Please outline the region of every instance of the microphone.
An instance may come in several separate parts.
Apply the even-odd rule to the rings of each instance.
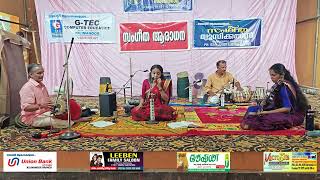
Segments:
[[[149,72],[149,70],[144,70],[141,72]]]

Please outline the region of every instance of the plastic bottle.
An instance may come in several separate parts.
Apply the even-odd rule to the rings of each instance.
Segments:
[[[225,95],[223,92],[220,97],[220,106],[223,107],[225,106]]]
[[[313,131],[314,129],[314,119],[315,111],[312,110],[310,105],[309,105],[306,113],[306,117],[305,120],[306,118],[305,124],[306,122],[305,127],[305,129],[309,131]]]

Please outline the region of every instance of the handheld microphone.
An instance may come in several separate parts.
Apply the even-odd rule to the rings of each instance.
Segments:
[[[149,70],[143,70],[143,72],[149,72]]]

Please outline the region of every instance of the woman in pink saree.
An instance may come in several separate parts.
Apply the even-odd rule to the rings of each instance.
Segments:
[[[150,98],[154,98],[154,104],[155,120],[160,121],[167,121],[176,119],[177,115],[174,109],[168,105],[171,95],[171,80],[165,80],[163,74],[163,68],[159,65],[153,65],[150,70],[149,79],[144,79],[142,87],[142,93],[139,105],[131,110],[132,119],[138,121],[146,121],[150,119]]]

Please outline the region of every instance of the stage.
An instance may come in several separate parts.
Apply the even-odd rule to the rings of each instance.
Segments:
[[[50,130],[32,129],[19,129],[15,127],[9,127],[1,130],[0,135],[1,142],[0,147],[1,153],[0,157],[2,157],[2,152],[9,151],[54,151],[58,152],[58,172],[89,172],[89,151],[115,151],[144,152],[144,172],[149,172],[149,174],[144,174],[145,177],[157,177],[159,172],[171,172],[171,173],[161,175],[161,177],[168,176],[177,178],[179,177],[184,178],[183,174],[177,172],[176,152],[231,152],[231,174],[219,173],[218,176],[224,179],[236,176],[244,177],[248,175],[242,172],[253,172],[259,174],[252,174],[252,178],[258,175],[263,179],[268,178],[283,178],[283,175],[275,175],[267,174],[259,175],[263,170],[262,162],[263,158],[263,152],[320,152],[320,137],[309,137],[305,135],[246,135],[242,134],[206,135],[185,135],[153,136],[149,135],[143,136],[90,136],[87,134],[83,137],[69,141],[61,140],[56,136],[39,139],[35,139],[31,137],[32,133],[42,131],[44,134]],[[94,108],[98,108],[97,97],[76,97],[76,100],[83,106]],[[309,102],[319,111],[319,96],[308,96]],[[118,175],[107,174],[111,177],[126,177],[126,174],[116,174]],[[206,174],[199,174],[208,179],[213,176]],[[70,177],[77,177],[82,175],[69,173]],[[305,179],[317,176],[313,174],[308,174]],[[12,175],[12,177],[18,177],[18,175]],[[3,166],[1,162],[0,168]],[[319,121],[318,116],[316,121]]]
[[[204,132],[202,135],[184,134],[175,134],[161,135],[157,134],[156,136],[140,134],[123,136],[116,133],[102,136],[83,133],[84,137],[70,141],[65,141],[59,140],[57,134],[52,137],[37,139],[32,138],[31,135],[34,132],[49,132],[49,130],[33,129],[20,129],[12,126],[0,130],[0,137],[3,143],[0,144],[0,150],[4,151],[25,150],[41,150],[45,151],[70,150],[77,151],[77,150],[100,151],[194,151],[202,151],[247,152],[251,151],[255,152],[272,151],[320,151],[320,137],[310,137],[301,134],[297,135],[274,135],[239,134],[232,130],[230,134],[226,131],[220,135],[216,131],[212,132],[216,135],[206,135]],[[82,106],[99,109],[98,97],[74,97]],[[308,99],[313,108],[319,111],[319,105],[320,97],[316,95],[307,95]],[[118,107],[121,107],[122,99],[118,99]],[[315,120],[320,123],[318,115]],[[192,128],[190,132],[195,132]],[[73,128],[77,130],[80,128]]]

